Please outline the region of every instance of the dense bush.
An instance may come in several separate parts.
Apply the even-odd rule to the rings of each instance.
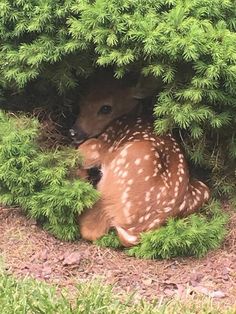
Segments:
[[[37,120],[29,117],[6,114],[0,111],[0,204],[15,206],[19,206],[24,209],[28,216],[37,220],[48,230],[58,238],[70,240],[78,238],[79,233],[77,220],[84,208],[91,207],[98,198],[98,194],[90,184],[79,180],[73,175],[74,171],[80,164],[80,159],[73,149],[64,148],[50,149],[43,148],[40,138],[42,128]],[[194,215],[182,220],[170,220],[167,225],[159,230],[142,234],[141,244],[128,251],[131,255],[144,258],[168,258],[183,255],[191,255],[200,256],[205,254],[210,249],[218,247],[221,243],[226,232],[225,225],[227,221],[226,215],[220,212],[218,203],[212,203],[209,210],[215,209],[211,219]],[[113,232],[96,241],[98,245],[121,248],[117,235]]]
[[[140,244],[131,248],[126,250],[126,253],[131,256],[148,259],[168,259],[180,256],[189,256],[202,257],[210,250],[218,248],[222,243],[227,232],[226,225],[228,221],[228,217],[226,213],[222,212],[221,204],[213,199],[204,209],[204,215],[199,215],[193,214],[183,219],[171,218],[168,220],[166,225],[156,230],[150,231],[142,234]],[[116,234],[113,231],[96,241],[96,244],[103,247],[111,247],[120,249],[122,246]]]
[[[74,150],[67,149],[45,150],[41,149],[37,142],[40,132],[39,122],[35,119],[29,118],[23,116],[19,117],[6,115],[0,111],[0,204],[19,206],[23,208],[30,217],[38,220],[51,232],[56,236],[63,239],[71,240],[76,238],[79,234],[77,220],[79,215],[85,207],[90,207],[98,198],[98,194],[89,183],[83,182],[72,178],[70,174],[72,169],[79,165],[79,159]]]
[[[161,134],[169,130],[177,131],[190,161],[209,173],[209,183],[216,195],[229,197],[236,207],[236,13],[234,0],[46,0],[0,0],[0,97],[5,96],[7,102],[14,95],[22,93],[19,109],[26,103],[32,106],[39,105],[41,100],[47,102],[52,99],[57,104],[66,103],[68,89],[76,91],[84,77],[89,76],[96,68],[110,67],[118,79],[128,73],[150,77],[156,81],[158,93],[154,110],[156,131]],[[72,238],[77,231],[73,226],[68,234],[67,226],[71,226],[76,213],[81,211],[83,206],[93,203],[96,198],[89,185],[77,181],[69,182],[66,177],[66,171],[76,162],[73,153],[68,159],[63,151],[47,152],[39,151],[34,141],[38,128],[36,121],[10,119],[12,127],[5,125],[6,118],[2,115],[0,133],[0,182],[1,186],[0,203],[17,204],[23,207],[34,216],[46,221],[54,233],[63,237]],[[21,128],[21,136],[14,128]],[[64,218],[65,207],[69,214]],[[57,94],[63,93],[63,97],[59,98]],[[73,190],[75,195],[70,198]],[[60,224],[61,230],[57,229]]]
[[[48,83],[54,84],[61,93],[69,88],[75,88],[80,81],[81,75],[88,76],[94,68],[112,66],[117,77],[122,77],[127,71],[155,77],[162,83],[162,88],[157,97],[155,109],[156,121],[155,125],[157,132],[162,133],[174,129],[178,129],[189,157],[193,162],[211,171],[211,182],[216,192],[235,199],[236,189],[235,169],[236,159],[236,59],[236,13],[234,0],[107,0],[44,0],[40,1],[34,0],[2,0],[0,4],[0,86],[6,91],[27,87],[29,83],[44,85],[44,93],[47,93]]]
[[[140,245],[127,250],[129,255],[141,258],[152,259],[160,258],[165,259],[173,258],[181,256],[189,256],[202,257],[209,251],[220,247],[227,232],[225,226],[228,220],[227,215],[219,210],[209,220],[204,216],[193,214],[183,219],[170,219],[167,224],[167,225],[157,230],[142,234]],[[213,202],[210,206],[214,206]]]

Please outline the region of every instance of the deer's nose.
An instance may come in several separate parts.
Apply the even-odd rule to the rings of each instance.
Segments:
[[[75,137],[76,133],[77,132],[73,129],[69,129],[69,133],[72,138]]]
[[[88,138],[88,134],[86,133],[82,130],[77,130],[77,129],[75,130],[74,128],[70,128],[72,129],[69,129],[70,136],[71,136],[74,141],[74,142],[79,143],[83,142],[84,141]]]

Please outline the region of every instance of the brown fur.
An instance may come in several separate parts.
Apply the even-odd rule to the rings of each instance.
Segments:
[[[171,135],[157,136],[153,131],[152,124],[144,121],[140,118],[136,119],[126,116],[115,121],[96,139],[89,139],[78,148],[84,159],[84,170],[96,166],[100,166],[103,175],[96,188],[101,194],[101,198],[93,208],[86,210],[79,220],[80,228],[82,237],[88,240],[95,240],[107,233],[110,228],[116,229],[121,242],[124,246],[132,246],[139,242],[141,232],[156,229],[165,223],[167,218],[171,216],[185,216],[199,209],[209,198],[209,190],[202,182],[195,180],[190,180],[188,169],[185,159],[178,145]]]
[[[144,98],[144,92],[139,91],[139,89],[134,87],[130,87],[124,86],[123,82],[115,79],[111,77],[102,80],[94,83],[86,96],[81,99],[80,108],[80,113],[74,124],[73,129],[76,131],[82,131],[88,135],[88,139],[98,135],[102,133],[110,122],[124,115],[132,112],[136,113],[139,103],[139,99]],[[112,111],[111,114],[105,115],[99,115],[99,110],[103,105],[108,105],[112,107]]]

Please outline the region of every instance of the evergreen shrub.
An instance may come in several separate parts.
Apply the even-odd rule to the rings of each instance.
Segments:
[[[69,148],[45,149],[39,143],[41,127],[37,119],[21,115],[6,114],[0,110],[0,205],[19,206],[24,209],[28,216],[42,223],[45,228],[60,239],[71,240],[78,238],[79,233],[77,220],[84,208],[90,207],[98,200],[98,194],[89,183],[79,180],[73,176],[73,170],[80,165],[81,160],[74,150]],[[220,203],[212,202],[205,210],[209,218],[202,215],[192,215],[184,219],[169,219],[167,225],[155,231],[144,233],[141,238],[141,244],[128,250],[127,254],[142,258],[168,258],[187,255],[202,256],[210,249],[217,248],[222,243],[226,230],[227,216],[220,211]],[[99,245],[105,247],[122,248],[114,231],[95,242]]]
[[[167,225],[156,230],[142,234],[140,245],[127,250],[129,255],[141,258],[155,259],[157,258],[166,259],[175,258],[181,256],[188,256],[203,257],[209,251],[220,247],[227,233],[226,226],[228,219],[227,215],[221,211],[221,206],[219,211],[209,219],[204,215],[193,214],[183,219],[176,219],[172,218],[168,220]],[[215,206],[212,203],[211,206]]]
[[[82,76],[89,76],[96,67],[113,67],[115,77],[121,77],[128,72],[134,72],[138,75],[151,76],[161,83],[161,91],[156,97],[155,115],[156,119],[155,126],[157,132],[162,133],[176,129],[178,130],[189,159],[194,163],[210,172],[210,181],[215,193],[228,197],[236,204],[236,52],[236,19],[235,0],[98,0],[44,0],[40,1],[30,0],[1,0],[0,7],[0,88],[9,91],[24,90],[33,82],[44,87],[44,94],[50,84],[54,84],[61,93],[77,87]]]
[[[5,96],[23,93],[27,103],[29,87],[34,84],[36,93],[33,97],[40,99],[43,90],[44,96],[54,92],[53,85],[64,98],[81,86],[82,79],[101,67],[111,68],[118,79],[128,73],[149,77],[157,81],[157,92],[154,109],[156,133],[161,134],[171,130],[178,133],[190,162],[205,171],[209,178],[208,183],[215,195],[229,198],[236,207],[236,19],[235,0],[40,0],[0,0],[0,89]],[[16,203],[29,209],[31,205],[24,204],[25,197],[16,194],[14,185],[9,186],[1,179],[4,184],[5,193],[1,196],[5,203]],[[18,177],[13,180],[20,181],[19,188],[32,194],[35,187],[34,183],[29,184]],[[12,168],[6,159],[8,166],[2,163],[1,176],[13,176]],[[57,158],[56,167],[61,167],[58,157],[62,152],[46,153],[47,158]],[[49,195],[55,186],[44,181]],[[47,213],[42,216],[52,224],[54,218]],[[81,184],[81,191],[86,185],[75,181],[71,183],[66,181],[68,185]],[[40,189],[36,194],[40,195],[41,181],[35,185]],[[59,181],[66,178],[58,171]],[[44,168],[46,162],[43,157],[44,162],[37,159]],[[62,167],[68,168],[68,161]],[[83,205],[84,198],[79,199]],[[44,196],[39,203],[43,204]],[[62,218],[62,226],[66,225]]]
[[[73,170],[79,166],[81,161],[73,149],[66,148],[46,149],[39,145],[39,139],[42,132],[41,127],[37,119],[21,115],[6,114],[0,110],[0,205],[19,206],[24,209],[27,215],[43,224],[46,229],[60,239],[71,240],[78,238],[79,233],[77,221],[84,208],[92,206],[98,200],[98,194],[89,183],[79,180],[73,176]],[[202,256],[210,249],[216,248],[222,243],[226,230],[227,216],[220,211],[220,203],[212,202],[205,211],[209,217],[193,215],[184,219],[170,219],[165,226],[158,230],[142,234],[140,245],[130,249],[126,252],[130,255],[142,258],[168,258],[187,255]],[[106,247],[122,248],[118,238],[113,230],[111,233],[96,241],[98,245]]]
[[[41,148],[37,140],[40,134],[40,126],[37,120],[29,117],[23,116],[7,115],[0,110],[0,204],[11,206],[19,206],[25,210],[29,217],[34,218],[43,224],[45,228],[60,239],[72,240],[78,237],[79,233],[77,221],[79,215],[84,208],[92,206],[98,198],[98,194],[89,183],[71,178],[73,169],[79,165],[80,159],[73,149],[63,149],[45,150]]]
[[[224,212],[222,212],[221,203],[215,200],[211,200],[209,204],[204,207],[204,214],[193,214],[183,219],[171,218],[168,220],[166,225],[156,230],[147,232],[142,234],[140,244],[129,249],[125,249],[128,255],[146,259],[168,259],[183,256],[189,256],[202,257],[209,251],[220,247],[227,233],[226,225],[228,221],[228,215]],[[110,247],[118,249],[122,249],[122,246],[114,232],[111,232],[95,242],[96,244],[103,247]]]

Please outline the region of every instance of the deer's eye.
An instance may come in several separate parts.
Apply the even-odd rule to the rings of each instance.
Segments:
[[[111,113],[112,109],[112,106],[108,105],[103,105],[105,106],[102,106],[98,112],[98,114],[107,114]]]

